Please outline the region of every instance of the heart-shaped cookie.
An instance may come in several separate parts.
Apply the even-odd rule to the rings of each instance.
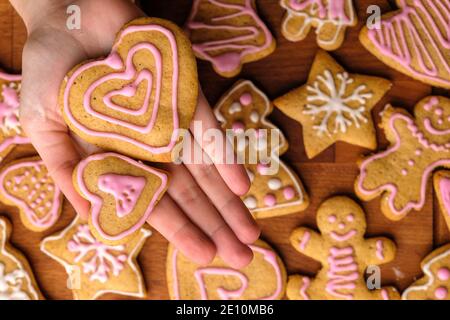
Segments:
[[[10,163],[1,170],[0,177],[0,200],[6,204],[15,206],[19,208],[21,219],[25,226],[31,230],[39,232],[47,229],[54,225],[59,218],[62,206],[63,196],[60,190],[49,175],[47,169],[39,157],[32,157],[23,159]]]
[[[138,18],[125,25],[118,34],[110,55],[104,59],[85,62],[73,68],[67,75],[62,83],[59,100],[66,123],[77,134],[85,140],[107,150],[115,151],[140,159],[166,162],[171,161],[171,152],[180,140],[182,133],[180,129],[187,129],[194,114],[197,105],[198,85],[196,63],[189,41],[177,26],[165,20],[154,18]]]
[[[127,242],[133,235],[139,231],[162,196],[167,188],[168,182],[168,175],[164,172],[150,167],[121,155],[112,153],[105,153],[90,156],[79,163],[74,171],[73,178],[75,186],[79,193],[91,203],[89,223],[93,235],[102,242],[113,245]]]

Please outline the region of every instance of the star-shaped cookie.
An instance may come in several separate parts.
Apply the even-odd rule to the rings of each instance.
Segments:
[[[315,58],[306,84],[276,99],[274,103],[281,111],[301,124],[303,128],[303,138],[307,156],[313,158],[327,148],[336,142],[341,141],[373,150],[377,148],[376,136],[371,111],[377,103],[391,87],[391,82],[381,78],[356,74],[350,74],[341,66],[325,51],[320,50]]]
[[[69,283],[75,299],[80,300],[96,299],[106,293],[112,293],[137,297],[145,297],[146,293],[143,276],[136,260],[138,255],[142,248],[146,239],[152,234],[148,229],[142,228],[140,232],[128,242],[122,245],[107,245],[97,241],[90,231],[87,222],[83,222],[80,218],[76,218],[69,226],[58,234],[45,238],[41,243],[41,250],[64,266],[69,276]]]

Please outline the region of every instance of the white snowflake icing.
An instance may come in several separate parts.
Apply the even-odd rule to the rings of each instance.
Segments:
[[[20,269],[17,269],[9,273],[5,273],[5,265],[2,263],[0,263],[0,300],[28,300],[30,299],[27,293],[22,290],[23,281],[26,276],[25,271]]]
[[[311,115],[313,120],[322,113],[325,113],[319,125],[312,126],[321,137],[324,134],[331,136],[339,131],[346,133],[348,127],[354,124],[358,129],[361,122],[367,123],[368,119],[364,115],[367,100],[373,97],[372,93],[366,91],[367,85],[360,85],[351,93],[347,94],[348,85],[354,82],[347,72],[337,73],[336,77],[339,82],[334,79],[333,75],[329,70],[325,70],[324,75],[319,75],[312,86],[307,86],[308,95],[306,108],[303,112],[304,114]],[[330,121],[334,115],[334,128],[331,134],[328,128]],[[326,90],[322,90],[321,85],[325,86]],[[356,102],[359,106],[352,107]]]
[[[124,263],[127,259],[127,255],[125,253],[125,246],[121,245],[110,246],[97,241],[90,231],[88,225],[80,225],[70,241],[68,243],[68,250],[77,254],[74,261],[77,263],[82,262],[83,273],[90,275],[89,279],[93,281],[97,280],[103,283],[107,282],[111,274],[117,277],[124,268]]]

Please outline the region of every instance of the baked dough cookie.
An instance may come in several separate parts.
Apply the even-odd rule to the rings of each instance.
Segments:
[[[111,246],[96,240],[91,232],[87,223],[76,217],[71,224],[62,231],[54,235],[44,238],[40,245],[41,251],[64,266],[69,278],[68,284],[73,293],[74,299],[81,300],[97,299],[104,294],[109,293],[138,297],[146,297],[145,283],[136,259],[146,240],[152,233],[146,228],[141,228],[138,233],[125,244]]]
[[[42,160],[37,157],[26,158],[14,161],[4,166],[0,173],[0,200],[6,204],[18,207],[20,214],[21,220],[26,227],[31,230],[37,232],[43,231],[53,226],[58,220],[61,214],[63,199],[63,195],[50,176]]]
[[[446,0],[396,0],[400,9],[382,16],[380,27],[369,29],[365,26],[360,33],[360,41],[372,54],[391,67],[418,80],[431,85],[450,89],[450,42],[448,34],[450,15],[450,3]]]
[[[77,165],[73,174],[73,179],[76,190],[91,203],[89,219],[89,225],[95,237],[105,243],[110,244],[116,244],[127,243],[129,239],[137,234],[165,192],[168,186],[168,177],[166,173],[143,164],[121,155],[112,153],[90,155]]]
[[[399,220],[406,216],[411,209],[420,210],[425,204],[428,179],[438,167],[450,167],[450,99],[442,97],[432,96],[420,101],[415,107],[415,120],[404,109],[395,109],[388,105],[382,113],[382,127],[391,145],[386,151],[374,154],[359,163],[360,169],[360,174],[355,183],[356,194],[362,199],[368,201],[382,194],[381,206],[382,212],[389,218],[393,220]]]
[[[306,84],[290,92],[274,101],[275,106],[288,116],[299,122],[303,128],[303,137],[306,153],[309,158],[313,158],[338,140],[373,150],[376,149],[376,133],[373,122],[371,112],[374,107],[391,87],[391,83],[387,80],[381,78],[348,73],[325,51],[320,50],[317,54],[314,61]]]
[[[312,27],[316,28],[317,42],[320,47],[325,50],[334,50],[339,48],[342,44],[345,38],[345,32],[348,27],[356,26],[357,22],[357,17],[352,0],[280,0],[281,6],[288,11],[283,19],[282,28],[282,33],[289,41],[300,41],[306,38]]]
[[[225,77],[233,77],[239,74],[244,64],[262,59],[271,54],[276,49],[276,42],[268,28],[256,13],[256,0],[194,0],[192,10],[186,28],[190,36],[196,56],[201,59],[211,62],[215,71]]]
[[[34,277],[32,270],[25,257],[18,251],[9,244],[9,240],[12,228],[8,220],[4,217],[0,217],[0,300],[36,300],[43,299]]]
[[[218,256],[209,265],[201,266],[190,261],[177,250],[173,245],[169,244],[167,260],[167,277],[169,293],[172,300],[261,300],[280,300],[284,295],[286,279],[286,271],[282,261],[269,245],[262,240],[258,240],[250,247],[254,254],[253,261],[246,267],[240,270],[230,269]]]
[[[423,277],[415,282],[403,292],[402,299],[407,300],[450,300],[450,243],[435,250],[431,253],[422,261],[421,266],[424,273]]]
[[[20,92],[21,86],[21,75],[13,75],[5,73],[0,70],[0,161],[4,159],[13,149],[16,145],[23,144],[29,144],[30,140],[25,135],[19,121]]]
[[[301,253],[321,263],[322,267],[318,273],[313,279],[304,276],[294,275],[289,277],[287,288],[287,295],[290,300],[380,300],[399,299],[400,297],[396,289],[392,287],[381,288],[370,290],[365,279],[366,269],[370,266],[377,266],[392,261],[395,255],[396,247],[394,243],[388,239],[380,237],[365,239],[364,235],[366,230],[366,220],[364,212],[360,206],[350,198],[340,196],[329,199],[322,203],[317,212],[317,223],[320,233],[305,227],[298,228],[291,233],[290,240],[292,246]]]
[[[449,231],[450,229],[450,171],[443,170],[435,173],[434,177],[434,189],[438,198],[440,206],[441,213],[442,213],[447,224]]]
[[[198,92],[198,82],[195,58],[188,39],[176,25],[168,21],[155,18],[138,18],[125,25],[118,33],[110,55],[104,59],[84,62],[74,67],[62,81],[59,100],[64,118],[70,129],[85,140],[98,146],[105,150],[111,150],[140,159],[167,162],[172,161],[171,152],[181,138],[183,129],[188,129],[196,108]]]
[[[280,130],[267,120],[267,116],[273,111],[273,106],[265,94],[261,91],[250,81],[239,81],[220,99],[215,108],[215,115],[222,124],[222,129],[234,131],[238,139],[235,148],[238,154],[242,157],[252,185],[246,195],[241,197],[248,208],[255,218],[265,218],[298,212],[306,209],[309,204],[309,198],[305,191],[301,181],[294,171],[285,164],[278,156],[288,150],[288,143]],[[270,166],[277,167],[272,174],[266,169]],[[276,137],[278,141],[272,140],[272,134],[276,131]],[[255,162],[251,160],[250,152],[254,155]],[[264,159],[269,159],[269,163],[263,162]]]

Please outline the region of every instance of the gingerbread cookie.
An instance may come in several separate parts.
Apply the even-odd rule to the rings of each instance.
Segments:
[[[396,247],[394,243],[388,239],[379,237],[375,238],[365,239],[366,223],[365,213],[359,205],[348,197],[337,196],[329,199],[322,203],[317,212],[317,223],[320,233],[304,227],[294,230],[290,237],[291,244],[299,252],[321,263],[323,267],[313,279],[304,276],[294,275],[289,277],[287,288],[287,297],[292,300],[329,300],[334,299],[355,300],[378,300],[399,299],[400,297],[396,289],[392,287],[370,290],[365,279],[365,274],[367,267],[380,265],[392,261],[395,255]]]
[[[240,270],[230,269],[218,256],[209,265],[201,266],[190,261],[176,249],[173,245],[169,244],[167,260],[167,278],[170,297],[174,300],[266,300],[280,300],[284,295],[286,280],[286,273],[284,264],[272,248],[262,240],[258,240],[251,246],[254,256],[253,261],[246,267]]]
[[[196,109],[198,92],[198,85],[196,63],[189,41],[175,24],[165,20],[154,18],[139,18],[125,25],[118,34],[110,55],[105,59],[85,62],[73,68],[66,76],[61,87],[59,100],[64,118],[71,130],[87,141],[107,150],[115,151],[140,159],[166,162],[171,161],[171,152],[181,138],[182,130],[188,128]]]
[[[32,270],[25,257],[8,243],[11,233],[12,227],[8,220],[4,217],[0,217],[0,300],[36,300],[43,299],[34,277]]]
[[[391,83],[385,79],[374,77],[348,73],[325,51],[320,50],[317,54],[314,61],[306,84],[275,100],[274,103],[283,113],[299,122],[303,127],[303,137],[306,153],[309,158],[313,158],[337,141],[341,141],[367,148],[372,150],[376,148],[376,134],[372,118],[371,111],[377,103],[391,87]]]
[[[360,41],[374,55],[389,66],[418,80],[431,85],[450,89],[450,42],[448,34],[448,22],[450,18],[450,5],[447,0],[396,0],[400,10],[388,13],[381,18],[380,26],[369,29],[365,26],[360,33]]]
[[[145,298],[146,292],[144,280],[137,262],[137,258],[146,240],[151,234],[150,230],[143,228],[125,244],[119,245],[108,245],[97,240],[90,231],[89,225],[77,217],[67,228],[57,234],[44,238],[40,245],[41,251],[63,265],[69,277],[70,288],[73,293],[74,299],[81,300],[97,299],[104,294],[109,293]]]
[[[446,171],[442,170],[437,172],[434,176],[434,188],[439,201],[441,213],[442,213],[450,231],[450,171]]]
[[[43,231],[53,226],[57,221],[61,213],[63,200],[63,195],[50,176],[42,160],[38,157],[32,157],[15,161],[7,164],[0,173],[0,200],[6,204],[18,207],[23,224],[30,230],[38,232]]]
[[[259,60],[264,58],[272,53],[276,47],[276,42],[271,33],[267,27],[257,14],[255,0],[194,0],[192,10],[188,21],[186,27],[193,45],[194,52],[198,58],[211,62],[215,71],[219,74],[225,77],[233,77],[240,73],[243,64]]]
[[[422,261],[421,266],[425,276],[415,282],[403,292],[402,299],[407,300],[450,300],[450,243],[437,249],[431,253]]]
[[[251,188],[242,199],[255,218],[265,218],[303,211],[309,204],[309,199],[304,189],[301,181],[292,169],[279,159],[279,155],[287,150],[288,144],[281,131],[268,121],[267,116],[273,111],[273,106],[265,94],[261,91],[250,81],[239,81],[222,97],[215,107],[215,115],[222,124],[222,128],[226,130],[233,130],[237,137],[236,152],[244,158],[244,163],[251,181]],[[279,141],[272,141],[272,132],[277,130]],[[271,175],[267,169],[269,165],[278,167]],[[251,162],[250,153],[254,155],[255,162]],[[269,159],[269,164],[263,160]]]
[[[19,121],[20,94],[21,84],[21,75],[11,75],[0,71],[0,161],[4,159],[12,150],[16,145],[25,144],[29,144],[30,140],[25,135]]]
[[[358,195],[361,199],[368,201],[383,194],[381,208],[386,216],[393,220],[401,220],[411,209],[420,210],[425,204],[427,182],[434,170],[440,167],[450,167],[450,99],[435,96],[425,98],[415,106],[415,120],[404,109],[395,109],[388,105],[382,114],[382,127],[391,145],[386,151],[370,156],[360,163],[360,175],[356,181],[355,188]]]
[[[73,177],[75,187],[80,194],[91,203],[89,222],[92,232],[96,238],[107,244],[116,244],[128,242],[129,238],[137,234],[148,218],[150,214],[165,192],[168,186],[168,177],[166,173],[143,164],[121,155],[112,153],[106,153],[92,155],[80,162],[74,170]]]
[[[283,20],[282,27],[282,33],[289,41],[300,41],[306,38],[312,27],[316,28],[317,42],[322,49],[329,50],[334,50],[339,48],[344,41],[346,29],[349,27],[356,26],[357,22],[357,17],[352,0],[280,0],[280,4],[287,12]]]

